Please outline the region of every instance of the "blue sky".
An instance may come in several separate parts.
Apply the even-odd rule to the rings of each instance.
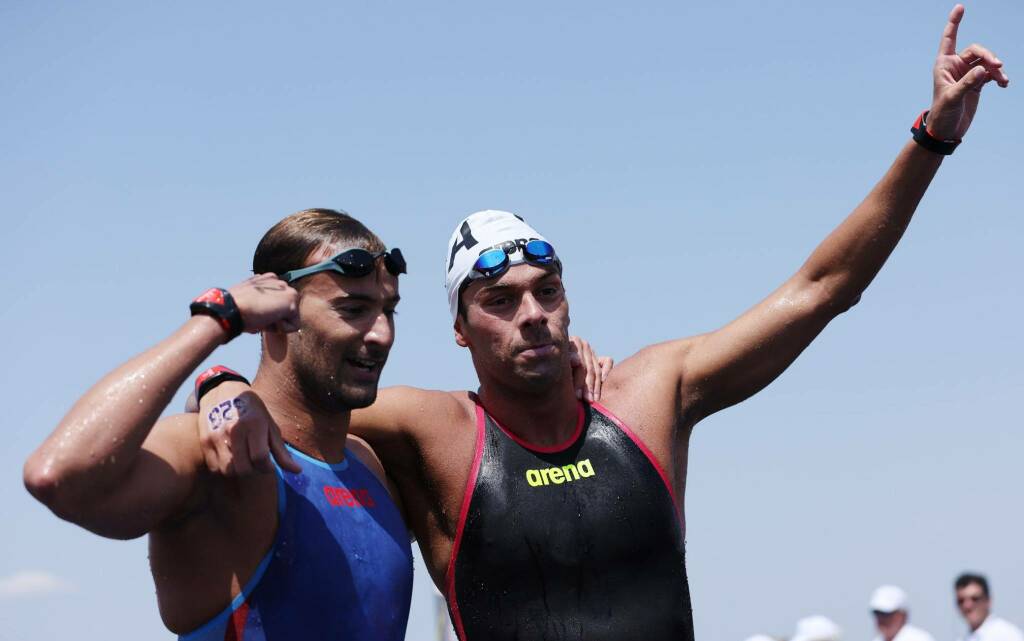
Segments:
[[[0,396],[8,418],[0,497],[7,523],[0,538],[0,639],[163,639],[143,542],[106,541],[56,519],[22,490],[21,464],[83,391],[109,369],[168,334],[187,317],[187,301],[210,285],[226,286],[245,278],[256,241],[269,226],[292,211],[313,206],[345,208],[408,257],[395,347],[383,381],[452,390],[476,385],[469,360],[453,343],[443,290],[443,248],[453,225],[469,211],[499,207],[519,212],[553,241],[565,263],[575,331],[620,360],[646,344],[716,328],[761,298],[791,273],[884,172],[930,99],[930,68],[950,5],[926,0],[882,3],[540,3],[54,3],[0,3],[0,187],[5,245],[0,326],[5,358]],[[958,571],[978,568],[992,577],[996,612],[1024,624],[1024,562],[1021,502],[1022,295],[1021,134],[1024,7],[1009,0],[969,3],[960,43],[983,42],[1006,62],[1011,88],[986,88],[975,124],[924,200],[907,236],[859,306],[837,320],[782,378],[755,398],[704,422],[693,437],[687,498],[688,558],[698,639],[729,641],[760,631],[786,636],[800,616],[822,612],[839,622],[849,639],[870,638],[867,596],[880,583],[898,583],[910,593],[913,620],[943,641],[961,632],[949,585]],[[430,587],[421,570],[408,639],[431,639]],[[216,352],[214,359],[254,373],[258,343],[247,336]]]

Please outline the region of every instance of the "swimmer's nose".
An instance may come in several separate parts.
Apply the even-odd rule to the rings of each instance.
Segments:
[[[547,319],[545,311],[539,302],[529,291],[523,294],[520,303],[518,313],[520,324],[525,325],[532,325],[545,324]]]

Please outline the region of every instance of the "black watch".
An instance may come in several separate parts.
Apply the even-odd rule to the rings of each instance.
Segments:
[[[221,365],[216,365],[205,370],[196,378],[195,385],[195,397],[197,406],[203,396],[221,383],[229,381],[237,381],[245,383],[247,385],[251,385],[249,381],[243,376],[237,372]]]
[[[244,326],[241,314],[232,296],[225,288],[212,288],[207,290],[191,302],[190,309],[192,315],[202,314],[213,317],[227,333],[226,343],[242,333]]]
[[[926,110],[919,115],[911,129],[913,136],[913,140],[926,149],[930,151],[944,155],[951,155],[956,148],[963,140],[958,139],[941,139],[935,138],[929,134],[927,127],[926,119],[929,112]]]

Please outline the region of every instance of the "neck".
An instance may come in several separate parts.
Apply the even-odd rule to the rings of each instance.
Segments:
[[[479,392],[480,401],[489,414],[507,429],[528,442],[541,446],[551,446],[565,442],[576,430],[578,415],[578,403],[570,375],[558,383],[535,393],[521,389],[506,388],[495,382],[482,385]]]
[[[350,411],[324,411],[316,408],[306,401],[293,376],[282,376],[280,371],[266,371],[278,369],[260,366],[252,386],[263,401],[286,442],[306,454],[329,463],[343,462],[350,420]]]

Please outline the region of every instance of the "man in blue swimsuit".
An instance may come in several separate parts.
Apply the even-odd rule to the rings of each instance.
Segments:
[[[683,502],[690,434],[699,421],[754,394],[779,376],[832,320],[855,304],[896,246],[940,164],[968,130],[986,82],[1009,83],[999,59],[976,44],[958,53],[954,43],[964,7],[957,5],[947,21],[935,67],[932,108],[920,116],[895,162],[861,204],[819,245],[797,272],[764,300],[716,332],[647,346],[609,374],[600,403],[579,403],[572,388],[568,355],[569,310],[555,247],[520,218],[507,212],[479,211],[459,223],[445,249],[446,279],[456,342],[469,350],[480,384],[479,393],[394,388],[382,390],[375,405],[353,412],[351,430],[371,443],[398,488],[431,575],[446,597],[456,630],[462,641],[587,640],[598,641],[694,639],[685,566]],[[270,420],[258,411],[230,422],[260,441]],[[617,249],[614,259],[645,279],[644,252],[651,248],[638,246],[633,256]],[[229,381],[206,402],[235,398],[245,386]],[[610,310],[646,305],[623,291]],[[847,134],[839,125],[834,133],[838,147]],[[221,467],[232,460],[210,452]]]
[[[348,434],[349,412],[374,402],[379,376],[394,339],[393,316],[404,262],[398,249],[387,250],[373,233],[348,215],[328,210],[307,210],[286,218],[267,232],[255,252],[252,278],[227,290],[211,289],[192,303],[193,317],[167,339],[108,374],[78,401],[52,434],[25,464],[25,481],[29,491],[61,517],[106,537],[128,539],[149,533],[151,563],[162,618],[169,629],[187,639],[248,641],[305,639],[404,640],[412,587],[412,561],[407,528],[389,491],[381,465],[365,442]],[[241,331],[262,333],[263,356],[254,384],[271,415],[278,417],[286,444],[278,433],[257,443],[222,430],[223,424],[251,410],[243,400],[222,405],[210,412],[207,449],[236,454],[233,464],[210,473],[193,414],[157,420],[175,392],[202,360]],[[200,377],[202,387],[232,374],[213,370]],[[290,271],[293,288],[274,275]],[[267,474],[248,474],[253,466]]]

